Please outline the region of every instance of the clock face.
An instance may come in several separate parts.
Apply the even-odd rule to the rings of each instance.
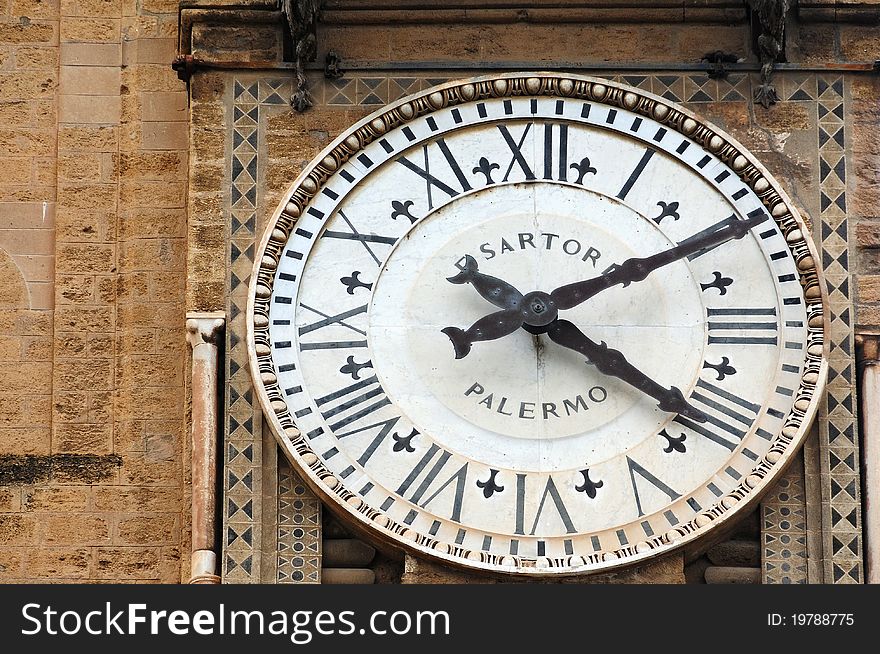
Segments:
[[[812,417],[825,372],[824,308],[812,245],[795,210],[769,175],[728,136],[659,98],[597,79],[543,74],[503,76],[455,83],[402,101],[357,124],[321,154],[290,190],[267,233],[254,276],[249,311],[253,370],[264,406],[281,444],[321,496],[382,539],[455,564],[503,572],[543,575],[601,571],[662,554],[701,536],[753,502],[793,455]]]

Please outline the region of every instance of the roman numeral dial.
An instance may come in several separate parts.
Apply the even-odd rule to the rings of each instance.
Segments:
[[[281,203],[254,259],[247,346],[251,376],[267,423],[299,473],[354,531],[367,530],[386,545],[455,566],[534,577],[609,571],[695,544],[763,491],[806,434],[823,367],[823,298],[804,292],[821,282],[804,226],[777,183],[726,135],[671,103],[607,80],[535,72],[453,83],[402,100],[340,133]],[[235,331],[227,342],[232,356],[241,349]]]

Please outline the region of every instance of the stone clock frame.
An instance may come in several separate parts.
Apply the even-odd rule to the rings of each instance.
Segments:
[[[805,226],[790,200],[768,180],[768,173],[747,151],[723,131],[659,97],[602,79],[552,73],[509,73],[447,83],[403,99],[360,121],[322,151],[295,181],[266,230],[253,270],[247,315],[250,367],[264,411],[284,451],[295,458],[308,482],[323,501],[334,504],[345,521],[396,548],[437,559],[451,565],[471,567],[483,571],[542,576],[614,570],[689,546],[754,505],[764,488],[784,471],[812,423],[827,373],[828,337],[827,297],[812,240],[803,238]],[[502,555],[473,549],[422,534],[364,500],[329,469],[296,424],[277,377],[271,355],[269,318],[272,288],[284,247],[311,200],[319,195],[326,181],[346,163],[387,133],[433,111],[473,101],[519,96],[551,96],[619,108],[653,119],[665,127],[688,137],[727,165],[756,193],[781,230],[794,257],[806,303],[807,337],[804,370],[794,394],[794,404],[766,453],[734,487],[690,521],[677,524],[664,533],[649,536],[639,542],[603,548],[593,553],[561,558],[538,556],[537,560],[514,555]]]
[[[320,578],[320,504],[283,464],[277,464],[274,445],[263,425],[247,374],[247,356],[243,346],[246,283],[254,257],[254,243],[266,218],[266,199],[256,192],[267,171],[267,142],[272,136],[266,118],[286,112],[290,81],[279,77],[230,76],[217,106],[227,107],[226,186],[228,265],[227,269],[228,313],[225,414],[224,524],[222,570],[225,581],[317,582]],[[807,582],[860,583],[861,565],[858,452],[854,399],[854,369],[846,235],[845,87],[842,78],[786,74],[780,76],[782,102],[812,109],[817,159],[818,201],[810,210],[829,293],[831,350],[827,400],[819,409],[816,434],[806,442],[806,467],[799,460],[766,497],[762,505],[763,568],[765,582],[790,583]],[[316,104],[323,108],[375,107],[446,79],[356,76],[334,81],[314,80]],[[750,96],[750,77],[733,75],[729,80],[707,80],[704,75],[633,75],[617,78],[625,83],[648,88],[671,101],[698,104],[743,101]]]

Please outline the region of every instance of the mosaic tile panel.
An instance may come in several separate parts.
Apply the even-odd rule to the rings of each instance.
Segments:
[[[796,464],[762,502],[764,583],[806,583],[806,533],[816,531],[823,533],[824,581],[831,583],[862,583],[861,526],[851,292],[846,212],[846,177],[843,78],[826,79],[812,75],[779,74],[777,84],[783,102],[807,103],[816,108],[820,215],[813,225],[829,290],[831,352],[827,397],[818,417],[822,496],[822,524],[807,524],[803,464]],[[259,497],[252,485],[259,463],[254,426],[258,410],[248,392],[246,352],[238,346],[245,333],[239,317],[246,301],[247,278],[252,264],[257,200],[260,112],[270,105],[286,106],[288,80],[268,79],[249,84],[235,83],[231,162],[232,190],[230,220],[230,326],[227,332],[227,446],[236,448],[227,463],[224,498],[229,501],[224,522],[231,545],[225,545],[223,574],[225,580],[255,579],[252,536],[245,537],[248,524],[255,524],[247,500]],[[296,481],[279,467],[277,581],[284,583],[303,581],[315,582],[311,574],[320,569],[320,539],[312,543],[306,529],[299,537],[285,527],[297,518],[321,520],[319,502],[317,515],[306,501],[300,514],[294,506]],[[450,77],[361,74],[334,80],[316,79],[313,88],[317,100],[327,106],[377,108],[411,93],[449,81]],[[653,92],[671,101],[698,105],[711,102],[747,102],[751,95],[751,76],[733,73],[724,79],[712,79],[703,74],[631,74],[614,76],[615,80]],[[300,544],[309,556],[292,555]]]
[[[805,481],[802,457],[800,455],[793,465],[764,498],[761,505],[762,565],[764,583],[795,584],[808,584],[807,547],[807,526]]]
[[[260,495],[258,482],[262,457],[259,429],[261,419],[248,372],[244,317],[247,300],[247,288],[254,255],[256,226],[259,104],[257,83],[244,85],[236,81],[234,85],[233,116],[230,167],[229,254],[228,264],[227,303],[225,417],[224,523],[222,578],[225,583],[249,583],[259,580]]]
[[[277,560],[276,583],[321,583],[321,503],[307,487],[299,476],[291,467],[283,453],[279,452],[278,463],[277,548]]]
[[[286,107],[290,92],[288,80],[262,80],[251,82],[234,80],[233,88],[231,143],[229,165],[230,193],[227,305],[228,325],[226,333],[225,443],[226,453],[223,478],[224,528],[222,567],[223,581],[227,583],[258,583],[261,578],[260,536],[261,516],[262,417],[250,379],[245,338],[246,332],[245,316],[249,281],[256,249],[261,114],[268,106]],[[309,579],[314,583],[314,574],[301,565],[299,573],[289,569],[293,558],[281,560],[282,546],[293,553],[294,544],[286,533],[283,545],[279,539],[278,555],[278,578],[290,583]],[[284,499],[284,507],[264,507],[276,513],[279,520],[284,516],[293,524],[300,519],[291,507],[309,498],[304,495],[301,499]],[[312,507],[311,533],[320,531],[320,512]],[[291,486],[289,473],[283,487],[279,486],[279,498],[283,489]],[[318,501],[309,494],[312,506]],[[283,530],[279,524],[279,538]]]
[[[819,150],[820,226],[821,256],[829,295],[831,348],[826,403],[820,408],[819,441],[822,487],[823,527],[826,583],[863,583],[859,454],[853,316],[849,259],[846,191],[845,128],[845,93],[843,77],[828,78],[815,79],[818,125],[817,145]],[[811,92],[813,82],[804,81],[794,93]]]

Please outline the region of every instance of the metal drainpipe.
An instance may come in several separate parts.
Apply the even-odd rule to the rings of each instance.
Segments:
[[[191,461],[192,505],[191,511],[192,523],[191,530],[192,552],[190,584],[219,584],[221,580],[217,573],[217,554],[215,547],[217,528],[216,502],[218,405],[217,401],[218,363],[217,339],[223,332],[226,316],[221,312],[206,313],[188,313],[186,322],[187,340],[192,348],[191,388],[192,392],[192,452]]]
[[[860,399],[862,422],[862,447],[863,481],[862,485],[863,501],[863,527],[864,531],[863,546],[866,573],[865,578],[866,583],[873,584],[880,583],[880,346],[880,334],[858,334],[856,343],[860,345],[862,364]]]

